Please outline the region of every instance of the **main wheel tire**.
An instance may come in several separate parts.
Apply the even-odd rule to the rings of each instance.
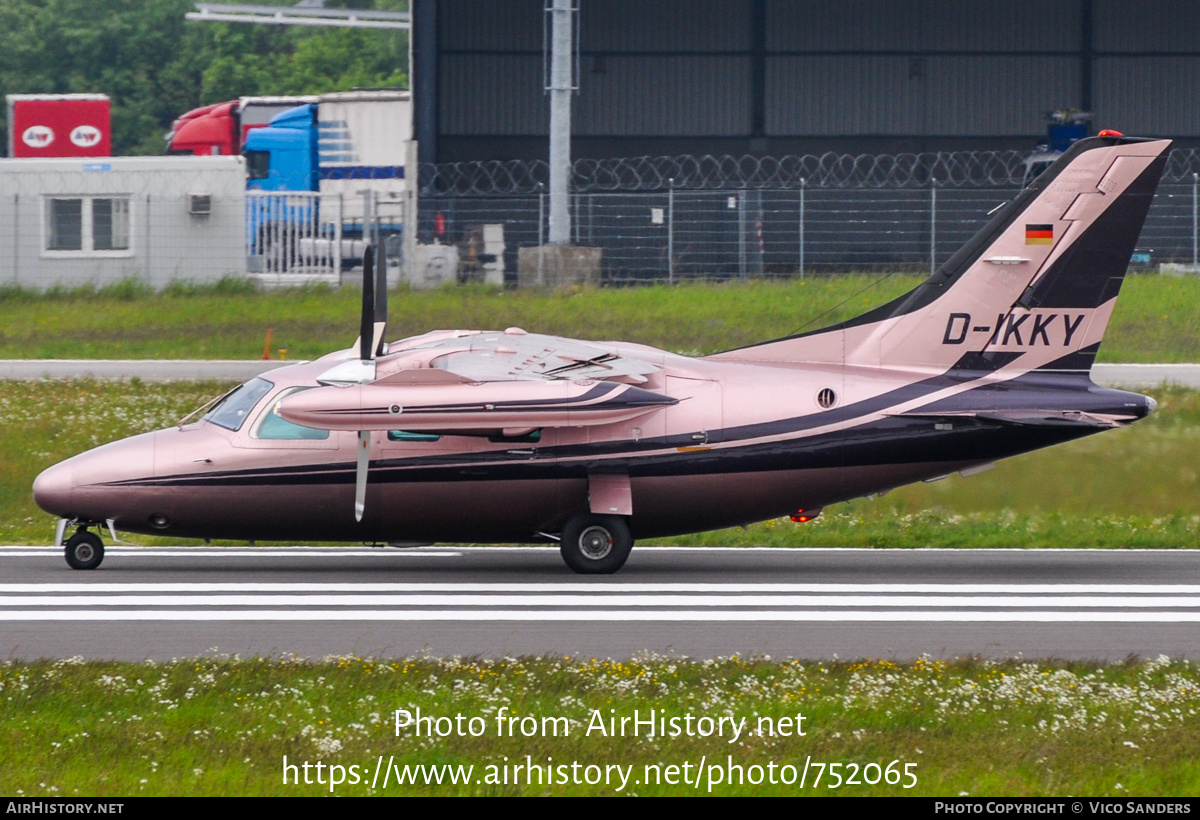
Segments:
[[[102,562],[104,555],[104,547],[100,538],[92,532],[85,530],[79,530],[65,542],[65,558],[67,563],[72,569],[81,570],[89,570],[97,568]]]
[[[573,517],[566,525],[561,535],[560,550],[564,562],[575,572],[582,574],[611,574],[617,572],[625,563],[633,546],[633,539],[625,521],[621,516],[584,514]]]

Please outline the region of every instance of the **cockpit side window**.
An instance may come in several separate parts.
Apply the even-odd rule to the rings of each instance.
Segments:
[[[247,382],[228,395],[205,414],[203,419],[224,428],[236,432],[241,428],[250,412],[266,393],[274,387],[273,383],[261,378],[256,378]]]
[[[261,414],[256,428],[252,433],[253,438],[269,440],[324,440],[329,438],[330,430],[310,428],[295,424],[281,417],[278,413],[279,402],[287,396],[311,388],[302,387],[283,391],[275,399]]]

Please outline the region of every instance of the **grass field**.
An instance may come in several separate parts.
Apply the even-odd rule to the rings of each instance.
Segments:
[[[222,657],[139,664],[70,660],[0,663],[0,791],[10,796],[470,794],[977,795],[1200,795],[1200,669],[1164,659],[1117,665],[926,660],[903,664],[882,660],[817,663],[764,658],[610,660],[571,658],[331,658],[320,662]],[[806,525],[782,520],[666,541],[686,544],[901,547],[1194,547],[1200,534],[1200,392],[1162,388],[1157,413],[1137,425],[1003,462],[991,473],[898,489],[884,497],[838,505]],[[465,289],[393,296],[394,337],[438,327],[516,325],[586,338],[629,338],[684,352],[708,352],[851,316],[912,286],[913,278],[848,277],[828,282],[610,290],[549,294]],[[264,294],[228,285],[147,296],[129,285],[101,294],[0,294],[0,357],[258,357],[267,326],[293,358],[308,358],[351,343],[357,324],[357,294],[313,289]],[[93,445],[171,424],[228,385],[42,381],[0,383],[0,543],[50,543],[54,520],[34,507],[28,488],[38,470]],[[1129,281],[1100,357],[1112,361],[1200,361],[1200,282],[1138,276]],[[652,708],[658,716],[745,720],[746,733],[730,744],[730,736],[608,737],[591,728],[596,718],[644,716]],[[394,710],[481,719],[482,735],[421,737],[394,727]],[[323,783],[314,782],[284,785],[283,755],[294,765],[323,763]],[[529,763],[555,766],[553,783],[534,783]],[[514,736],[496,737],[496,718],[516,717]],[[754,734],[765,718],[792,736]],[[378,767],[394,773],[387,788],[373,776]],[[594,770],[612,781],[588,786]],[[397,787],[395,775],[418,781]]]
[[[940,482],[903,487],[879,498],[834,506],[814,521],[799,526],[784,518],[742,528],[662,540],[657,543],[735,545],[918,547],[1194,547],[1200,534],[1200,392],[1165,388],[1153,392],[1159,402],[1158,412],[1136,425],[1001,462],[994,470],[965,479],[955,475]],[[29,488],[39,470],[85,449],[132,434],[166,427],[227,387],[223,383],[0,382],[0,475],[0,543],[48,543],[53,533],[53,519],[35,507]],[[136,543],[164,543],[161,539],[129,536]]]
[[[68,661],[1,664],[0,672],[0,786],[8,797],[95,795],[505,795],[588,794],[1111,796],[1200,795],[1200,671],[1191,663],[1162,660],[1117,665],[919,661],[902,665],[886,661],[823,663],[733,658],[699,661],[657,656],[621,661],[572,658],[379,660],[348,657],[322,661],[207,659],[145,664]],[[633,712],[667,718],[664,735],[631,734]],[[396,709],[450,720],[396,729]],[[284,756],[298,769],[285,786]],[[424,784],[436,771],[443,784]]]
[[[538,292],[462,287],[429,292],[396,291],[391,295],[389,337],[395,339],[439,328],[500,328],[519,325],[527,330],[586,339],[619,339],[644,343],[683,353],[709,353],[819,327],[862,313],[910,289],[922,280],[915,275],[855,275],[785,281]],[[262,353],[267,330],[273,329],[273,350],[286,346],[289,359],[309,359],[351,345],[357,333],[361,295],[354,289],[305,288],[261,293],[248,282],[230,280],[213,287],[176,286],[154,296],[132,281],[101,290],[52,291],[44,296],[13,288],[0,289],[0,358],[258,358]],[[1148,362],[1200,362],[1200,277],[1131,276],[1126,282],[1100,356],[1101,361]]]

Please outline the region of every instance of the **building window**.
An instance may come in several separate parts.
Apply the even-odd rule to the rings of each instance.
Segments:
[[[127,255],[131,247],[130,197],[47,197],[45,241],[45,251],[73,254]]]

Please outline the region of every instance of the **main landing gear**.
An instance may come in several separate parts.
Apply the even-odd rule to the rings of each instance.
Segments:
[[[65,543],[65,558],[67,563],[72,569],[81,570],[89,570],[97,568],[103,560],[104,554],[104,547],[100,537],[81,526]]]
[[[560,543],[560,552],[565,563],[574,571],[581,574],[611,574],[617,572],[625,563],[633,546],[633,539],[624,518],[615,515],[580,514],[569,520],[563,530]]]

